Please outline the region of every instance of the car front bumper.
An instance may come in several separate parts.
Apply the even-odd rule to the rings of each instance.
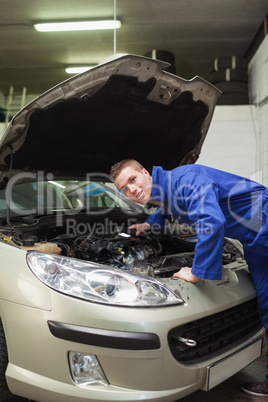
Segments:
[[[223,349],[209,358],[203,357],[200,361],[188,362],[178,361],[171,352],[168,335],[174,328],[202,319],[237,305],[238,297],[240,302],[247,302],[255,297],[255,290],[244,270],[236,272],[239,279],[233,285],[220,283],[216,287],[214,281],[204,281],[197,286],[177,281],[174,281],[185,301],[184,305],[150,308],[134,308],[105,305],[97,303],[91,303],[51,291],[50,300],[45,303],[45,309],[1,300],[1,316],[4,327],[7,344],[9,362],[6,374],[8,385],[12,393],[40,402],[102,401],[143,401],[173,402],[199,389],[208,390],[244,367],[259,356],[261,351],[261,340],[264,336],[264,329],[259,329],[246,339]],[[83,386],[75,384],[70,373],[69,352],[95,355],[108,381],[108,386]],[[226,364],[232,366],[232,372],[224,370]]]

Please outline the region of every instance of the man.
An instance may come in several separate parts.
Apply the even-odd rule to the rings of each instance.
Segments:
[[[177,167],[171,171],[166,171],[159,167],[153,167],[152,175],[138,162],[132,159],[128,159],[117,163],[111,169],[111,174],[118,189],[130,199],[140,204],[152,203],[158,207],[157,211],[148,218],[144,223],[132,225],[138,235],[142,232],[150,229],[151,225],[157,224],[163,227],[167,221],[177,220],[182,223],[194,224],[198,240],[195,250],[195,256],[191,267],[184,267],[173,276],[193,283],[198,282],[201,278],[213,280],[221,280],[222,272],[222,251],[224,236],[240,240],[244,247],[246,260],[257,292],[259,307],[263,324],[266,330],[266,337],[268,341],[268,189],[260,184],[232,174],[196,164]],[[260,396],[268,396],[268,369],[267,371],[266,380],[259,383],[251,383],[243,385],[241,389],[250,394]]]

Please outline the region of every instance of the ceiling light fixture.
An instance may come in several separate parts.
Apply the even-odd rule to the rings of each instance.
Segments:
[[[46,23],[40,23],[34,24],[34,28],[39,32],[54,32],[69,31],[90,30],[113,29],[117,29],[121,27],[121,21],[117,20],[102,20],[98,21],[91,21],[69,22]]]
[[[81,66],[77,67],[69,67],[65,68],[66,73],[71,74],[77,74],[82,73],[89,70],[93,68],[95,66]]]

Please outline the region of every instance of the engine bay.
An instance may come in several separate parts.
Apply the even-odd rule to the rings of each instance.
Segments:
[[[91,227],[88,216],[81,214],[77,226],[81,231],[70,231],[67,224],[71,218],[62,221],[59,227],[55,216],[48,216],[36,219],[28,217],[15,222],[11,228],[7,226],[0,228],[2,242],[10,232],[13,245],[29,250],[34,249],[50,252],[50,245],[55,246],[59,250],[58,254],[81,260],[94,262],[103,265],[107,265],[138,274],[158,278],[172,277],[174,273],[184,266],[191,267],[193,262],[195,246],[197,239],[191,232],[187,235],[182,236],[174,230],[156,233],[148,232],[136,236],[135,232],[129,230],[124,221],[118,220],[101,227],[107,229],[101,231],[95,220]],[[222,260],[223,265],[227,264],[243,257],[241,249],[229,239],[225,239]],[[82,222],[84,225],[82,234],[81,229]]]
[[[137,237],[135,234],[130,234],[127,228],[117,228],[124,231],[119,230],[115,233],[108,233],[102,236],[98,235],[86,236],[78,236],[63,235],[54,240],[62,250],[62,253],[83,260],[96,262],[102,264],[113,266],[121,269],[128,270],[134,273],[154,277],[162,277],[171,276],[180,268],[184,266],[191,266],[194,254],[194,243],[191,244],[175,237],[171,239],[164,236],[156,236],[150,233],[143,234]]]

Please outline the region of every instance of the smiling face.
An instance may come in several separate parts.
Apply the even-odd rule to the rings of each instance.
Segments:
[[[147,170],[143,168],[139,170],[135,167],[131,166],[124,167],[115,179],[115,183],[118,189],[126,196],[133,201],[140,204],[146,204],[149,200],[151,196],[152,188],[152,178]]]

